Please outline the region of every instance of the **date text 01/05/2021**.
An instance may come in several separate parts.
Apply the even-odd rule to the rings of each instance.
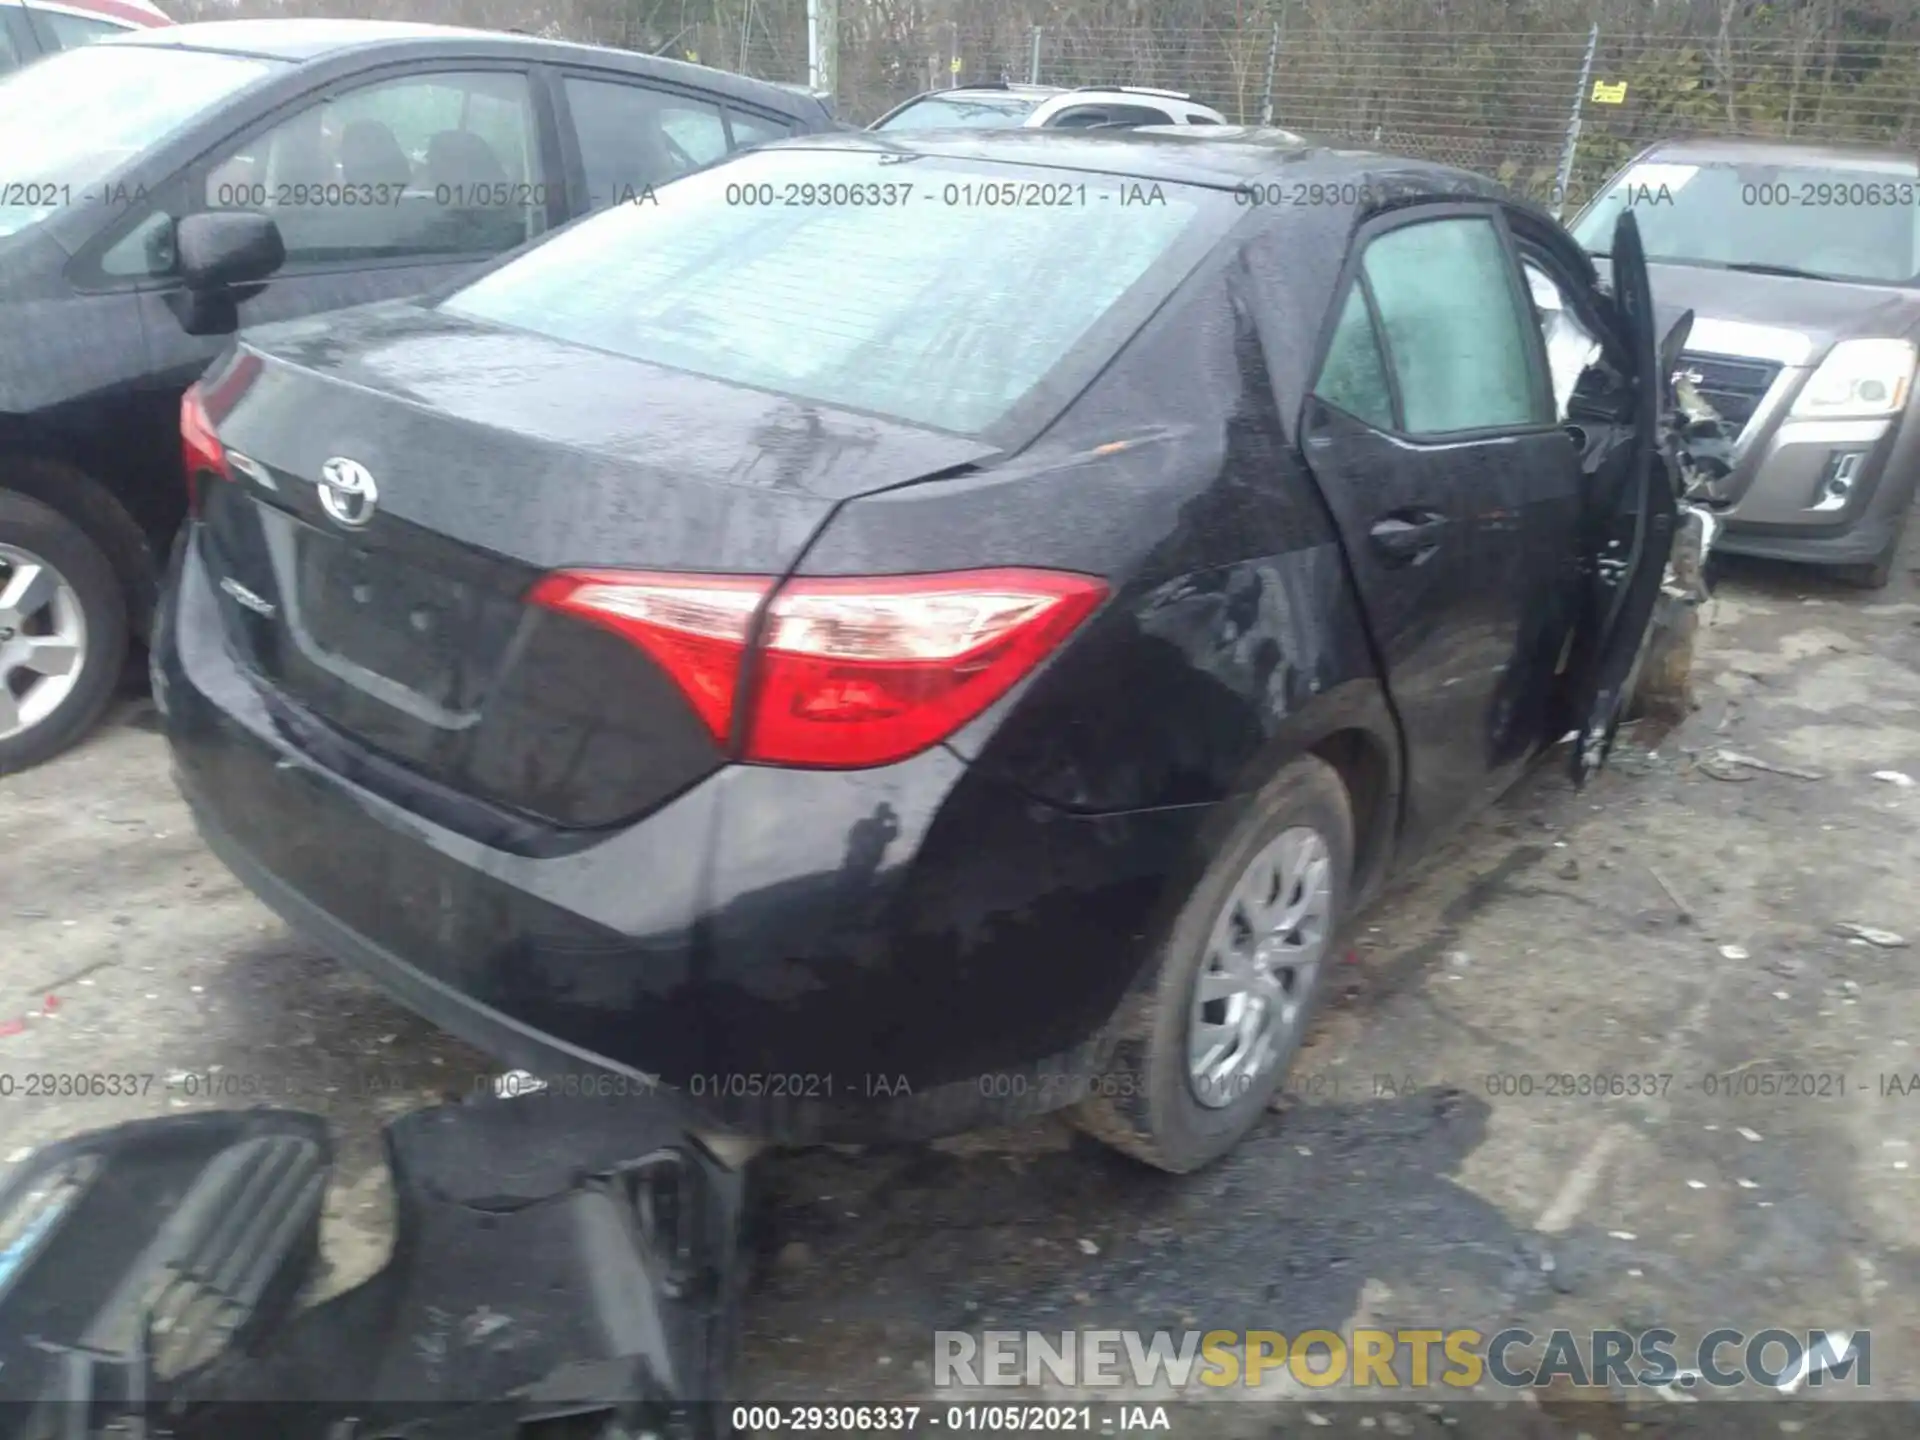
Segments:
[[[785,1435],[814,1433],[887,1432],[922,1435],[932,1433],[1050,1433],[1109,1434],[1134,1431],[1170,1432],[1173,1428],[1166,1406],[1149,1404],[1064,1405],[1056,1404],[958,1403],[942,1405],[858,1404],[836,1405],[738,1405],[731,1407],[730,1421],[735,1432],[756,1435]]]
[[[1082,182],[964,181],[933,185],[920,182],[853,182],[739,182],[726,185],[722,200],[729,206],[757,208],[886,208],[916,204],[975,209],[1086,208],[1107,204],[1120,208],[1163,207],[1169,203],[1164,186],[1151,182],[1123,181],[1105,185]]]
[[[1680,1093],[1708,1099],[1838,1099],[1869,1094],[1886,1099],[1920,1094],[1920,1071],[1867,1074],[1738,1068],[1689,1076],[1663,1072],[1498,1072],[1484,1076],[1484,1093],[1493,1098],[1597,1099],[1667,1098]],[[1392,1094],[1422,1088],[1412,1077],[1404,1078],[1373,1076],[1376,1094]]]

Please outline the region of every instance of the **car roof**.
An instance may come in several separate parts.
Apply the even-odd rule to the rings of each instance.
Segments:
[[[384,44],[492,36],[499,32],[422,23],[377,20],[297,19],[248,19],[201,22],[170,27],[163,33],[118,38],[116,43],[162,45],[298,61]]]
[[[800,137],[767,148],[850,150],[993,161],[1115,174],[1134,179],[1227,188],[1280,176],[1320,182],[1391,173],[1408,183],[1430,180],[1434,194],[1474,194],[1502,200],[1514,200],[1510,191],[1485,176],[1427,161],[1338,147],[1278,128],[1246,126],[1146,126],[1111,130],[1026,128],[859,132]]]
[[[1795,164],[1830,165],[1845,168],[1881,169],[1910,174],[1919,169],[1914,149],[1868,143],[1788,140],[1760,137],[1731,137],[1701,136],[1670,139],[1651,146],[1639,156],[1641,161],[1697,161],[1705,163]]]
[[[381,54],[400,59],[449,47],[467,56],[519,57],[559,64],[589,64],[687,84],[797,115],[812,110],[825,113],[820,99],[798,89],[686,62],[637,52],[501,31],[403,21],[301,18],[212,21],[131,32],[98,43],[118,45],[166,46],[307,63],[348,54]]]

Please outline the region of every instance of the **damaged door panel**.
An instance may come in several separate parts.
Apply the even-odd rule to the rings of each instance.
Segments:
[[[381,1437],[714,1434],[731,1367],[740,1268],[737,1248],[743,1177],[720,1164],[644,1098],[538,1095],[430,1107],[391,1123],[384,1135],[396,1206],[395,1244],[387,1266],[362,1284],[287,1319],[293,1297],[313,1277],[330,1155],[320,1117],[286,1111],[235,1112],[137,1122],[40,1151],[0,1195],[0,1392],[4,1440],[56,1440],[95,1434],[117,1417],[144,1416],[150,1434],[219,1438],[258,1432],[283,1440],[377,1440]]]
[[[1557,665],[1577,617],[1577,537],[1582,508],[1581,452],[1555,418],[1548,358],[1524,290],[1513,242],[1498,204],[1442,202],[1398,207],[1362,225],[1354,240],[1314,385],[1303,410],[1301,444],[1339,527],[1407,747],[1408,797],[1403,843],[1416,851],[1493,799],[1540,746]]]

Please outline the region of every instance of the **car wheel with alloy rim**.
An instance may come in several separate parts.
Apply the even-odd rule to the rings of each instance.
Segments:
[[[50,507],[16,494],[0,491],[0,775],[26,769],[59,753],[88,732],[112,697],[126,653],[125,595],[107,558],[84,532]]]

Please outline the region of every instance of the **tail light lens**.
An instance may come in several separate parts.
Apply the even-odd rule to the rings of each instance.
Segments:
[[[805,579],[788,583],[773,598],[757,658],[754,704],[744,758],[765,763],[828,767],[874,766],[909,756],[949,736],[993,703],[1058,646],[1105,597],[1105,584],[1085,576],[1029,570],[1001,570],[890,579]]]
[[[538,583],[528,597],[532,603],[597,624],[620,635],[642,649],[675,680],[718,743],[725,747],[730,738],[736,689],[753,620],[773,582],[769,579],[589,571],[553,573]]]
[[[199,514],[200,478],[203,472],[231,482],[235,477],[225,449],[216,432],[216,415],[223,421],[261,373],[264,363],[257,353],[243,349],[225,365],[190,387],[182,398],[181,413],[182,450],[190,513]]]
[[[858,768],[894,763],[943,740],[992,704],[1057,648],[1107,595],[1105,583],[1092,577],[1053,571],[1000,569],[921,576],[795,579],[767,598],[773,582],[760,578],[674,576],[605,572],[566,572],[545,578],[530,595],[532,602],[605,626],[640,646],[675,679],[718,742],[727,745],[734,730],[737,687],[745,675],[752,709],[743,719],[742,758],[756,763],[822,768]],[[764,604],[766,614],[756,641],[753,621]]]
[[[202,386],[196,382],[186,391],[181,404],[181,438],[190,512],[197,515],[199,511],[199,487],[203,471],[227,481],[232,479],[224,448],[217,436],[207,410]]]

